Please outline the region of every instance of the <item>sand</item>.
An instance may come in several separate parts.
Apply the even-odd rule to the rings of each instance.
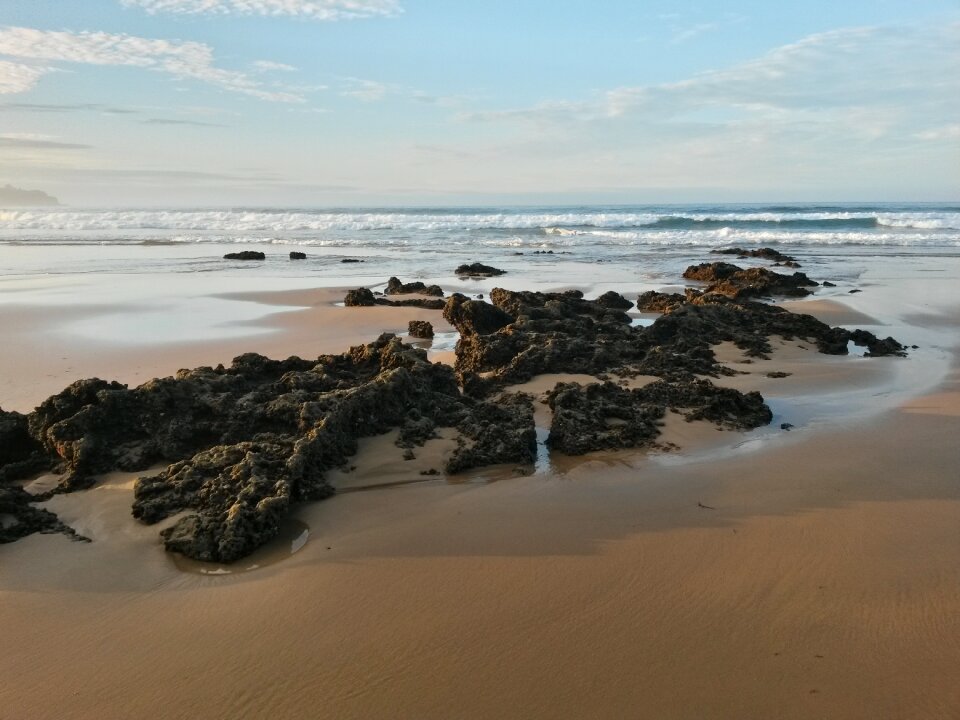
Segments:
[[[624,453],[542,466],[530,477],[495,468],[451,481],[418,474],[449,450],[448,440],[437,440],[413,463],[403,463],[387,436],[365,440],[353,473],[336,480],[345,493],[300,509],[296,518],[310,528],[309,540],[295,553],[281,543],[254,570],[215,575],[184,571],[158,545],[156,528],[137,525],[129,516],[132,476],[115,475],[95,490],[54,498],[51,507],[94,538],[90,545],[36,535],[0,549],[0,718],[299,718],[951,718],[960,714],[960,379],[956,318],[933,313],[925,327],[943,338],[943,348],[908,359],[825,358],[785,341],[769,361],[735,365],[747,373],[724,382],[760,385],[777,413],[792,413],[796,429],[736,434],[688,426],[668,427],[682,450],[650,454]],[[303,308],[267,318],[279,331],[242,340],[109,354],[111,377],[132,378],[225,359],[238,348],[282,355],[339,350],[356,336],[432,312],[376,308],[347,312],[321,293],[298,298]],[[44,357],[32,366],[6,356],[7,370],[18,370],[23,387],[1,389],[4,408],[14,391],[22,408],[41,398],[60,366]],[[903,387],[904,366],[925,368],[948,362],[950,371]],[[63,345],[79,374],[89,369],[99,356]],[[743,359],[730,347],[720,349],[733,364]],[[792,372],[788,378],[766,378],[772,369]],[[828,303],[817,312],[844,312]],[[24,330],[19,342],[38,342]]]

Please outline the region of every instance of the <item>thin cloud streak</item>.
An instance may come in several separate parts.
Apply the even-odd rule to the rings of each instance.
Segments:
[[[166,13],[193,15],[236,15],[289,16],[309,20],[332,21],[395,16],[403,12],[398,0],[120,0],[124,6],[142,8],[151,14]]]
[[[138,67],[169,74],[180,79],[192,79],[213,85],[225,90],[275,102],[304,102],[304,95],[269,87],[241,72],[223,69],[215,66],[212,48],[202,43],[174,41],[100,32],[47,31],[30,28],[8,26],[0,30],[0,54],[24,59],[82,64]],[[52,72],[54,68],[23,65],[0,61],[0,88],[9,87],[5,92],[23,92],[32,88],[43,74]]]

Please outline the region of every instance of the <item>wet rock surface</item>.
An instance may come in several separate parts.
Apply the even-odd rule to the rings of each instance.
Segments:
[[[431,323],[427,321],[419,321],[415,320],[408,323],[408,334],[412,337],[423,339],[430,339],[434,337],[434,329]]]
[[[735,247],[733,248],[717,249],[710,251],[715,254],[733,255],[741,259],[748,258],[757,258],[764,259],[784,264],[791,263],[796,263],[796,258],[792,256],[784,254],[777,250],[769,247],[749,249]],[[790,265],[799,267],[799,265]]]
[[[728,340],[753,358],[771,353],[770,336],[803,340],[825,353],[845,354],[849,342],[868,347],[868,355],[903,355],[906,349],[892,338],[881,339],[866,331],[833,328],[812,317],[719,291],[688,290],[685,294],[643,293],[637,307],[664,313],[650,327],[634,327],[625,311],[630,302],[615,292],[587,301],[578,290],[549,293],[493,289],[487,302],[460,295],[428,299],[460,333],[454,368],[428,361],[426,353],[389,334],[339,355],[273,360],[254,354],[241,355],[228,367],[200,367],[133,388],[95,378],[77,381],[27,415],[0,411],[0,541],[8,542],[35,532],[75,533],[50,512],[35,505],[47,496],[30,495],[16,483],[39,472],[57,472],[61,478],[52,493],[79,491],[96,482],[98,476],[114,470],[139,471],[163,463],[164,470],[136,481],[132,514],[142,522],[153,523],[187,512],[161,534],[166,548],[198,560],[228,562],[243,557],[278,534],[280,525],[297,502],[322,500],[336,491],[326,479],[328,471],[348,465],[362,438],[399,428],[398,444],[409,458],[443,426],[457,429],[457,445],[443,468],[448,474],[501,463],[533,463],[537,449],[532,398],[509,387],[545,373],[584,373],[605,379],[652,375],[661,379],[631,391],[611,382],[594,385],[559,384],[547,396],[553,414],[548,443],[554,450],[574,455],[596,450],[654,445],[667,410],[730,429],[750,429],[770,422],[770,411],[759,394],[719,388],[705,378],[734,372],[717,362],[711,346]],[[725,283],[744,271],[723,262],[693,268],[697,280]],[[347,293],[346,306],[400,304],[360,287]],[[413,322],[410,334],[433,334],[430,323]]]
[[[297,251],[291,251],[289,254],[289,258],[292,260],[303,260],[307,258],[306,253]]]
[[[487,265],[477,262],[470,264],[463,264],[457,267],[455,271],[455,275],[478,277],[491,277],[506,274],[506,271]]]
[[[348,307],[369,307],[378,305],[400,307],[417,307],[426,309],[439,310],[444,308],[445,300],[438,298],[407,298],[400,300],[390,300],[384,297],[379,297],[367,288],[358,288],[347,292],[344,298],[344,305]]]
[[[668,409],[681,413],[687,421],[706,420],[726,429],[747,430],[769,424],[773,415],[758,392],[745,393],[716,386],[707,380],[697,379],[684,382],[659,381],[637,389],[627,390],[611,382],[582,386],[576,383],[560,383],[547,396],[553,415],[547,445],[570,455],[580,455],[592,451],[652,446],[659,435],[663,417]]]
[[[684,278],[708,283],[703,293],[718,293],[736,300],[776,296],[800,297],[812,294],[808,288],[820,284],[812,280],[804,273],[796,272],[791,275],[784,275],[765,268],[753,268],[743,269],[733,264],[722,262],[713,262],[688,267],[683,274]]]
[[[224,254],[223,259],[248,261],[257,260],[264,260],[266,255],[262,252],[256,251],[243,251],[241,252]]]
[[[387,283],[385,290],[385,295],[410,294],[422,294],[437,297],[443,297],[444,292],[438,285],[425,285],[422,281],[417,281],[409,283],[403,283],[396,277],[390,277]]]

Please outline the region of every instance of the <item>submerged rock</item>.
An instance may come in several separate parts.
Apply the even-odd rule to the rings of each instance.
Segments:
[[[292,260],[303,260],[307,257],[305,253],[296,251],[291,251],[289,254],[289,258]]]
[[[256,251],[243,251],[241,252],[224,254],[223,259],[248,261],[255,260],[264,260],[266,255],[262,252]]]

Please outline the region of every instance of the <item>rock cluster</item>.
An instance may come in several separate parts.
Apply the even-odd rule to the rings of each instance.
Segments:
[[[410,294],[422,294],[437,297],[443,297],[444,292],[438,285],[425,285],[422,281],[417,281],[409,283],[403,283],[396,277],[390,277],[385,290],[385,295]]]
[[[799,267],[795,257],[784,254],[773,248],[766,247],[755,249],[746,249],[734,247],[735,248],[717,249],[710,252],[717,254],[734,255],[741,259],[750,258],[759,258],[773,261],[777,264],[782,264],[789,267]]]
[[[587,301],[578,290],[548,293],[493,289],[489,303],[457,294],[447,298],[388,300],[363,287],[347,293],[346,306],[433,303],[459,332],[455,368],[428,361],[426,353],[389,334],[342,354],[278,361],[254,354],[238,356],[229,367],[203,367],[148,382],[136,388],[97,379],[77,381],[27,415],[0,411],[0,543],[35,532],[73,532],[52,513],[34,505],[45,496],[30,495],[17,482],[47,470],[62,475],[55,492],[70,492],[90,486],[99,475],[113,470],[140,471],[161,462],[169,466],[157,474],[140,478],[135,485],[133,516],[149,524],[187,512],[161,534],[167,549],[200,560],[228,562],[244,556],[274,537],[294,503],[322,499],[334,492],[326,473],[347,464],[361,438],[399,428],[398,444],[411,454],[443,426],[457,429],[457,446],[443,468],[449,473],[500,463],[533,463],[537,451],[532,398],[509,387],[545,373],[583,373],[601,377],[651,375],[661,379],[631,391],[611,382],[592,385],[559,384],[547,395],[553,416],[547,444],[566,454],[655,444],[667,410],[725,428],[747,429],[771,422],[771,412],[759,394],[715,387],[706,377],[733,373],[717,362],[711,346],[727,340],[754,357],[771,353],[770,336],[803,339],[825,353],[846,354],[848,342],[868,347],[870,355],[904,355],[904,347],[892,338],[880,339],[867,331],[833,328],[812,317],[748,299],[752,294],[807,285],[806,275],[757,274],[723,262],[688,268],[687,277],[711,283],[704,292],[689,288],[685,294],[643,293],[637,307],[664,313],[650,327],[634,327],[625,311],[632,304],[616,292]],[[430,337],[434,329],[429,322],[410,322],[410,335]]]
[[[718,293],[736,300],[761,297],[780,296],[802,297],[812,293],[807,288],[819,285],[802,272],[796,272],[791,275],[784,275],[765,268],[754,268],[742,269],[738,266],[723,262],[713,262],[688,267],[683,274],[684,278],[708,283],[703,293]]]
[[[434,299],[424,298],[408,298],[401,300],[391,300],[377,296],[367,288],[357,288],[347,292],[344,299],[344,305],[348,307],[358,307],[379,305],[401,307],[418,307],[426,309],[440,310],[445,306],[445,300],[438,298]]]

